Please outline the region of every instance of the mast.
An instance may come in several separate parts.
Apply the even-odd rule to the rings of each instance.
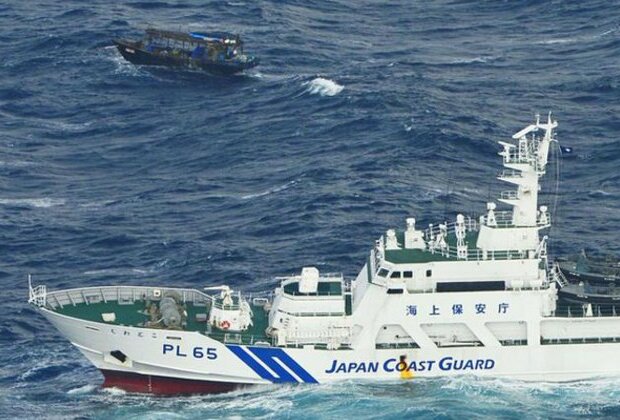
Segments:
[[[492,250],[506,249],[523,251],[537,249],[539,244],[538,230],[551,226],[547,206],[538,206],[538,196],[540,189],[539,179],[545,174],[551,142],[554,138],[554,130],[558,125],[557,121],[552,121],[550,113],[546,123],[541,123],[538,114],[534,124],[529,125],[512,136],[516,143],[499,141],[503,148],[499,155],[503,157],[504,171],[497,177],[500,180],[517,186],[516,190],[501,191],[498,201],[513,207],[511,211],[495,212],[496,204],[492,202],[487,203],[487,215],[481,218],[481,231],[478,240],[478,247],[483,249]],[[540,129],[544,132],[542,136],[538,135]]]

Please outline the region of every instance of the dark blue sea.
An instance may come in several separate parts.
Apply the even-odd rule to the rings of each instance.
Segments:
[[[111,284],[202,286],[228,283],[247,291],[270,289],[278,284],[272,277],[293,273],[308,264],[354,277],[375,239],[390,227],[404,227],[404,218],[414,215],[422,225],[453,218],[457,213],[478,214],[499,191],[512,188],[494,179],[501,167],[497,144],[550,110],[559,122],[558,140],[574,150],[569,156],[554,149],[542,196],[553,212],[555,225],[549,233],[551,255],[574,254],[583,248],[600,253],[620,253],[620,3],[616,1],[376,1],[168,0],[154,1],[0,0],[0,325],[0,416],[4,418],[407,418],[551,418],[620,416],[620,378],[563,384],[535,383],[468,377],[387,383],[351,382],[330,385],[261,387],[225,395],[161,398],[100,389],[101,374],[27,304],[27,274],[52,289]],[[262,65],[244,75],[225,77],[134,66],[123,59],[112,46],[112,38],[137,36],[149,25],[175,29],[226,30],[242,34],[247,51],[261,57]]]

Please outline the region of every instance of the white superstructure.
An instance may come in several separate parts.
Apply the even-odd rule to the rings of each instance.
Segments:
[[[313,267],[302,268],[300,275],[283,278],[273,293],[247,297],[222,285],[215,297],[196,290],[144,287],[114,286],[49,292],[44,288],[31,289],[30,301],[107,377],[105,385],[150,392],[217,392],[248,384],[291,382],[324,382],[353,378],[391,379],[459,375],[507,376],[528,380],[562,381],[620,374],[620,359],[614,356],[620,349],[620,317],[594,314],[591,307],[559,311],[556,286],[563,286],[564,278],[547,260],[547,238],[539,233],[552,223],[546,206],[538,206],[539,180],[545,173],[557,123],[549,116],[546,122],[537,121],[514,135],[511,142],[501,142],[504,171],[497,176],[513,188],[501,193],[498,201],[508,208],[500,211],[496,202],[487,203],[484,215],[474,218],[458,214],[455,219],[421,228],[414,217],[407,218],[402,231],[391,229],[375,243],[357,277],[349,283],[340,274],[323,274]]]

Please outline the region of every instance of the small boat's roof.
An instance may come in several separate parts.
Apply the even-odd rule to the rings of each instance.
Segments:
[[[563,259],[558,262],[560,269],[580,273],[578,274],[605,277],[616,277],[620,280],[620,259],[613,256],[601,256],[592,258],[592,257],[587,256],[583,250],[581,254]]]
[[[235,34],[224,32],[186,32],[169,31],[151,28],[147,28],[146,32],[148,36],[172,39],[179,41],[206,43],[219,43],[235,45],[241,43],[239,36]]]

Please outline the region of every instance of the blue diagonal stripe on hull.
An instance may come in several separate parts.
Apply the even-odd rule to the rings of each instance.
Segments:
[[[282,349],[276,348],[255,347],[253,348],[248,348],[251,352],[255,354],[261,361],[265,362],[268,366],[279,374],[278,370],[290,376],[275,359],[277,359],[281,362],[304,382],[309,383],[319,383],[316,379],[292,358]]]
[[[270,381],[274,383],[300,382],[281,366],[280,362],[291,371],[305,383],[319,383],[316,379],[292,358],[282,349],[278,348],[256,347],[248,347],[248,350],[273,371],[278,376],[275,376],[258,363],[248,352],[240,346],[232,345],[226,346],[262,378]]]

